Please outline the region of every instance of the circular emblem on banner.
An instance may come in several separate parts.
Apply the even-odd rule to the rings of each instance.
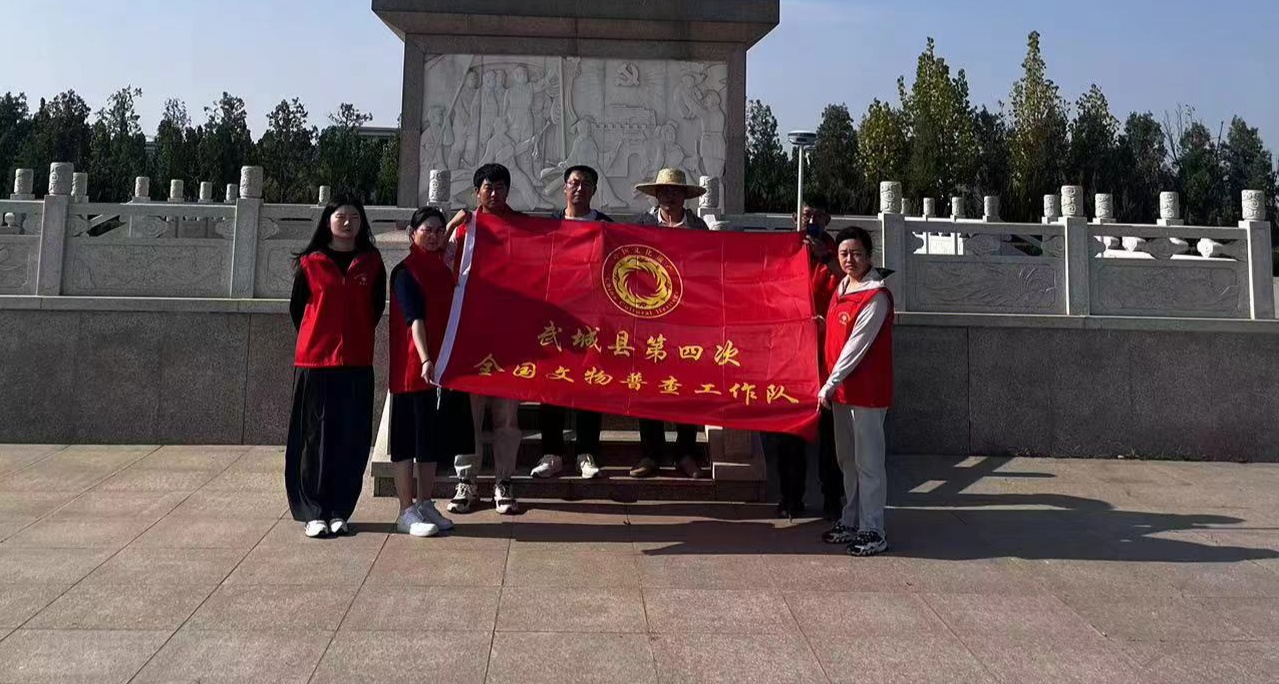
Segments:
[[[674,263],[660,251],[643,245],[626,245],[613,250],[604,260],[602,271],[602,285],[611,302],[626,313],[639,318],[657,318],[665,315],[676,308],[682,299],[683,290],[682,279]]]

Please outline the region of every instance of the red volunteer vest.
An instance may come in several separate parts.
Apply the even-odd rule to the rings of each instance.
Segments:
[[[425,305],[424,318],[429,358],[438,361],[451,309],[455,279],[442,254],[423,250],[411,245],[409,255],[397,268],[406,269],[416,282]],[[390,370],[388,383],[390,392],[397,394],[428,390],[430,386],[421,376],[421,362],[416,349],[411,330],[395,291],[392,286],[389,343]]]
[[[874,296],[882,292],[888,297],[889,313],[867,352],[849,375],[837,388],[833,400],[841,404],[870,408],[888,408],[892,404],[893,384],[892,332],[894,316],[892,294],[885,288],[875,288],[833,297],[826,318],[826,327],[824,371],[828,377],[852,331],[858,315],[869,303]]]
[[[348,366],[369,366],[373,364],[375,322],[372,291],[380,271],[384,268],[380,253],[376,250],[370,250],[356,256],[345,273],[323,252],[313,252],[301,258],[299,265],[307,280],[310,296],[305,308],[295,348],[295,367],[314,368]]]

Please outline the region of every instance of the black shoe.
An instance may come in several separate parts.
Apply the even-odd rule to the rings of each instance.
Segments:
[[[859,556],[872,556],[886,551],[888,547],[887,543],[883,535],[877,532],[869,531],[858,532],[854,540],[848,545],[847,549],[848,555]]]
[[[822,542],[829,544],[848,544],[854,541],[858,533],[856,529],[851,528],[844,526],[842,522],[836,522],[836,524],[828,531],[822,535]]]

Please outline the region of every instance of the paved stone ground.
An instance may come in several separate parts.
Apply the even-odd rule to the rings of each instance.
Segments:
[[[450,537],[419,541],[393,533],[394,501],[364,499],[351,538],[308,541],[286,513],[277,448],[0,446],[0,682],[304,681],[593,682],[1258,682],[1279,680],[1279,466],[984,458],[894,457],[889,556],[856,560],[816,541],[825,524],[816,520],[777,521],[763,505],[529,502],[525,516],[503,520],[488,510],[460,518]]]

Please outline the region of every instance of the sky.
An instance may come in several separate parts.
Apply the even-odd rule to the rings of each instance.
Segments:
[[[824,105],[844,102],[858,119],[875,97],[896,102],[897,76],[913,76],[915,61],[930,35],[951,67],[966,69],[973,103],[997,108],[1019,75],[1028,32],[1039,30],[1050,76],[1072,102],[1094,82],[1101,86],[1120,120],[1132,111],[1171,112],[1181,103],[1192,105],[1212,130],[1236,113],[1258,128],[1271,148],[1279,151],[1279,2],[1260,0],[892,0],[781,0],[781,24],[749,52],[747,92],[773,107],[781,131],[816,127]],[[0,0],[0,17],[5,17],[5,50],[0,55],[0,91],[26,92],[34,110],[39,99],[73,88],[97,111],[110,93],[128,84],[144,90],[139,106],[144,130],[152,135],[167,97],[184,99],[196,123],[203,122],[202,110],[226,91],[245,99],[254,136],[261,136],[268,112],[282,99],[300,97],[317,126],[343,101],[373,114],[373,125],[396,125],[403,55],[400,40],[371,13],[369,0],[64,0],[56,3]]]

